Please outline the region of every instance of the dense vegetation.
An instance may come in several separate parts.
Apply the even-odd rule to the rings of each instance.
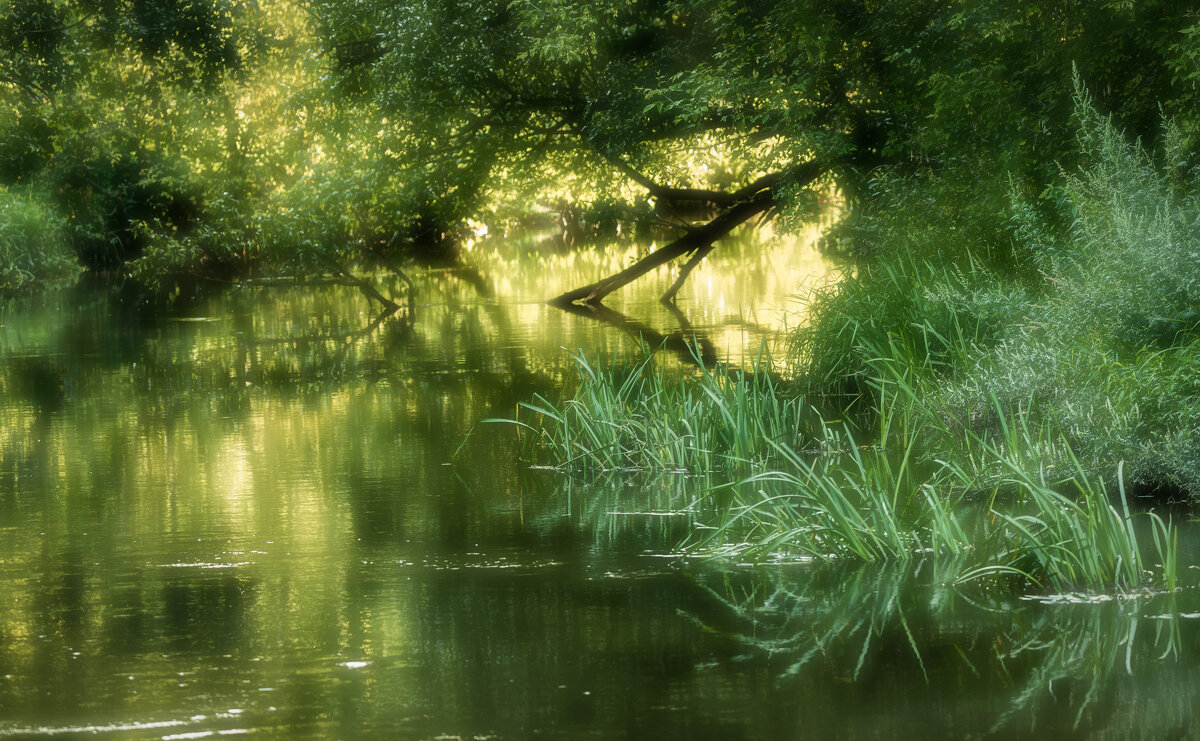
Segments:
[[[861,1],[495,2],[464,0],[233,3],[13,0],[0,6],[0,276],[6,291],[88,270],[113,272],[169,295],[199,285],[282,278],[345,281],[393,310],[398,305],[359,269],[382,266],[399,275],[408,261],[460,266],[458,242],[481,223],[493,230],[550,212],[565,243],[600,233],[668,235],[629,268],[557,297],[559,303],[592,305],[657,266],[682,259],[671,299],[694,267],[735,227],[770,217],[783,229],[809,218],[832,195],[843,207],[825,242],[849,265],[843,282],[810,298],[812,321],[795,335],[786,382],[717,371],[677,383],[647,368],[588,374],[571,405],[535,403],[536,454],[563,468],[681,468],[751,484],[720,495],[725,514],[710,547],[749,541],[756,552],[891,558],[923,551],[978,553],[970,568],[1019,573],[1060,584],[1140,584],[1142,554],[1127,506],[1107,506],[1116,494],[1200,495],[1196,330],[1199,317],[1200,16],[1179,2]],[[1151,531],[1170,583],[1171,528],[1157,518]],[[981,502],[998,516],[963,520],[958,501]]]
[[[1057,165],[1073,162],[1071,65],[1120,130],[1152,147],[1160,140],[1162,112],[1180,125],[1179,145],[1190,152],[1198,146],[1196,17],[1172,2],[786,2],[470,2],[447,0],[407,3],[321,1],[299,7],[288,0],[249,4],[185,0],[160,3],[21,0],[0,6],[0,179],[7,199],[32,199],[67,223],[66,246],[84,268],[125,271],[153,284],[188,275],[229,280],[251,275],[338,272],[354,263],[415,256],[452,260],[456,238],[473,218],[495,228],[540,208],[561,212],[569,237],[581,236],[622,219],[667,225],[679,236],[642,267],[677,257],[703,255],[727,230],[767,212],[790,224],[810,212],[818,194],[835,187],[849,203],[851,216],[830,242],[853,254],[869,254],[883,246],[858,222],[893,209],[904,194],[939,189],[939,208],[970,224],[947,251],[961,259],[966,241],[982,240],[995,261],[1008,257],[1000,222],[1009,177],[1032,195],[1057,180]],[[597,301],[638,271],[563,297]]]
[[[610,475],[622,469],[676,471],[708,477],[714,484],[707,500],[679,504],[706,514],[696,552],[904,561],[927,553],[953,565],[950,579],[1012,573],[1062,590],[1115,584],[1132,589],[1147,578],[1142,559],[1154,553],[1158,581],[1173,589],[1177,578],[1175,529],[1153,508],[1200,492],[1195,462],[1200,459],[1196,372],[1200,205],[1191,163],[1178,143],[1179,129],[1168,127],[1161,162],[1125,138],[1080,89],[1075,96],[1075,124],[1083,166],[1063,172],[1049,218],[1013,191],[1009,229],[1016,266],[1002,273],[983,252],[968,247],[961,264],[941,254],[960,226],[939,211],[899,210],[866,222],[891,248],[813,298],[813,318],[793,335],[795,379],[781,386],[760,368],[749,375],[719,367],[693,378],[674,379],[652,367],[596,370],[580,358],[582,386],[564,401],[527,404],[528,450],[575,475]]]

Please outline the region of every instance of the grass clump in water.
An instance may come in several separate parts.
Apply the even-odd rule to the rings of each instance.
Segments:
[[[939,419],[935,409],[922,405],[900,378],[880,389],[879,423],[868,445],[859,444],[847,424],[823,422],[803,399],[785,397],[765,367],[747,375],[720,368],[684,378],[662,371],[648,359],[632,367],[599,367],[577,355],[581,384],[570,397],[555,403],[541,397],[523,407],[534,416],[516,422],[533,433],[525,435],[526,454],[568,473],[593,475],[652,470],[705,474],[708,488],[676,506],[700,514],[702,523],[688,547],[690,554],[771,560],[783,557],[874,562],[902,562],[928,557],[954,565],[946,578],[956,581],[1006,574],[1061,591],[1112,586],[1130,590],[1150,583],[1145,558],[1153,547],[1165,569],[1156,581],[1174,588],[1174,527],[1151,515],[1153,540],[1138,534],[1122,490],[1122,507],[1113,506],[1102,482],[1091,479],[1080,464],[1060,481],[1049,478],[1028,460],[1039,444],[1021,417],[1006,417],[1004,440],[973,435],[973,459],[955,463],[921,459],[917,446],[935,437],[926,430]]]
[[[572,396],[555,402],[537,395],[532,402],[521,404],[522,417],[515,421],[532,432],[524,437],[525,453],[535,462],[576,474],[632,470],[671,471],[694,474],[744,475],[779,459],[780,444],[793,445],[809,426],[811,413],[801,399],[788,397],[770,373],[765,372],[734,373],[722,368],[701,370],[698,375],[675,375],[656,365],[650,355],[634,366],[598,365],[579,353],[575,357],[580,383]]]
[[[1064,455],[1075,459],[1075,468],[1054,480],[1043,469],[1031,471],[1026,453],[1035,448],[1033,435],[1020,418],[1005,417],[1006,444],[975,437],[975,457],[971,462],[921,461],[915,452],[916,444],[931,437],[924,429],[937,418],[932,409],[897,395],[890,398],[893,405],[908,404],[901,428],[880,434],[875,446],[858,446],[848,432],[827,431],[831,438],[842,441],[838,451],[817,455],[785,450],[786,469],[757,475],[732,487],[733,497],[720,522],[699,537],[692,552],[766,559],[787,555],[817,559],[904,562],[923,557],[953,565],[946,578],[958,581],[1006,575],[1060,591],[1114,587],[1129,590],[1155,583],[1173,590],[1177,582],[1176,528],[1153,513],[1145,514],[1150,530],[1142,535],[1129,508],[1120,464],[1116,474],[1120,500],[1114,504],[1102,480],[1093,479],[1063,443]],[[1148,556],[1155,555],[1162,570],[1153,575],[1145,566]],[[892,438],[895,446],[878,445]]]

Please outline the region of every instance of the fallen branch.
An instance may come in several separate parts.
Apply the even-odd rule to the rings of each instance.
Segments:
[[[551,305],[562,306],[573,304],[599,305],[608,295],[667,262],[686,254],[698,255],[685,265],[682,276],[663,296],[664,301],[672,301],[687,275],[712,249],[716,241],[725,236],[735,228],[768,211],[775,205],[776,187],[786,179],[807,184],[815,180],[822,172],[821,166],[815,162],[809,162],[791,170],[764,176],[732,194],[732,204],[706,224],[695,227],[676,240],[642,258],[629,267],[599,281],[567,292],[549,301]]]

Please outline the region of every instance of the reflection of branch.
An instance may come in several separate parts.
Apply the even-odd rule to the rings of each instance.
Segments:
[[[348,345],[378,328],[386,319],[400,313],[402,306],[380,293],[371,282],[354,274],[331,258],[327,262],[336,275],[317,277],[283,276],[271,278],[245,279],[240,284],[253,287],[308,287],[337,285],[356,288],[367,297],[382,304],[382,310],[366,328],[340,338],[328,337],[311,337],[294,340],[285,338],[275,341],[281,343],[296,341],[330,341],[341,338]],[[407,312],[400,321],[404,329],[411,329],[416,319],[415,284],[407,274],[396,266],[390,266],[398,277],[404,282],[407,296]]]
[[[232,282],[238,285],[248,287],[311,287],[334,286],[358,287],[358,282],[337,276],[312,277],[294,276],[278,276],[272,277],[248,278]]]
[[[256,338],[245,343],[249,347],[255,348],[266,347],[295,345],[309,343],[341,343],[347,345],[353,344],[357,340],[370,334],[374,331],[386,320],[394,316],[396,312],[384,310],[374,317],[365,327],[350,332],[329,334],[307,334],[295,336]],[[415,315],[405,315],[397,320],[406,328],[411,326],[415,320]]]
[[[686,363],[709,368],[717,364],[718,358],[714,345],[708,337],[695,331],[686,317],[678,308],[669,305],[668,309],[680,324],[680,330],[666,335],[639,321],[602,305],[586,305],[570,304],[559,307],[568,313],[593,319],[617,328],[633,336],[638,337],[652,349],[665,348],[677,354]]]
[[[720,327],[733,327],[745,332],[764,337],[773,337],[779,334],[779,330],[758,324],[754,322],[739,318],[732,318],[720,323]]]
[[[686,364],[707,368],[712,368],[720,362],[715,346],[707,334],[697,331],[683,312],[674,303],[663,303],[665,307],[680,325],[679,331],[664,334],[637,320],[603,305],[582,305],[576,304],[560,306],[566,312],[598,321],[615,327],[635,337],[641,338],[652,351],[661,348],[674,352]],[[729,367],[724,369],[730,376],[748,378],[758,375],[768,376],[775,384],[784,384],[788,381],[771,367],[771,363],[765,363],[747,370]],[[765,335],[771,330],[759,328]]]
[[[387,319],[393,316],[396,312],[384,310],[366,327],[359,331],[348,336],[345,344],[349,346],[358,339],[373,332]],[[415,323],[415,312],[410,312],[398,320],[403,331],[411,329]]]
[[[341,274],[365,295],[379,302],[392,313],[398,312],[400,308],[394,301],[382,295],[369,281],[354,275],[345,267],[330,258],[329,263],[333,269]],[[410,301],[412,300],[411,281],[408,281],[410,288]],[[407,281],[407,276],[401,274]]]

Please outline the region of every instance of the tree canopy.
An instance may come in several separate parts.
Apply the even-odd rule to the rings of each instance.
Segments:
[[[1043,183],[1074,153],[1070,98],[1073,65],[1102,110],[1112,110],[1126,130],[1153,142],[1164,105],[1174,112],[1194,114],[1194,55],[1182,41],[1197,17],[1177,3],[1017,2],[700,2],[460,2],[366,3],[322,2],[314,6],[324,40],[337,64],[336,84],[394,122],[396,168],[415,172],[432,208],[449,223],[472,210],[499,183],[560,182],[566,174],[604,193],[632,181],[661,203],[704,203],[718,215],[701,228],[685,228],[681,242],[664,249],[661,259],[703,252],[714,236],[765,211],[803,215],[806,190],[836,185],[852,202],[866,197],[865,181],[885,170],[906,174],[970,167]],[[611,279],[566,295],[563,300],[597,300],[621,282]]]
[[[343,269],[349,262],[448,251],[466,221],[566,203],[669,224],[676,236],[630,269],[558,298],[592,303],[664,261],[690,255],[680,278],[729,230],[761,216],[791,224],[810,215],[818,193],[837,190],[851,215],[869,211],[881,181],[956,176],[996,193],[1002,180],[1041,190],[1076,155],[1070,123],[1072,69],[1121,128],[1153,146],[1164,113],[1178,120],[1190,148],[1200,143],[1198,19],[1186,5],[1162,0],[1134,3],[1090,0],[934,2],[930,1],[618,0],[576,4],[559,0],[316,0],[308,5],[174,0],[167,3],[17,0],[0,8],[0,181],[4,198],[35,198],[55,215],[77,260],[88,268],[129,270],[151,281],[179,272],[221,277]]]

